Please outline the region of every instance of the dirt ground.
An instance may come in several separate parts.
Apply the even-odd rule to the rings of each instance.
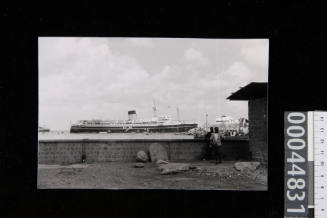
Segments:
[[[234,167],[234,162],[224,162],[217,165],[209,161],[191,162],[194,169],[175,174],[167,175],[161,175],[157,164],[153,163],[146,163],[144,168],[133,168],[134,163],[116,162],[89,164],[77,164],[65,166],[57,165],[39,165],[38,172],[38,188],[41,189],[184,189],[207,190],[267,190],[267,171],[263,166],[254,171],[237,171]]]

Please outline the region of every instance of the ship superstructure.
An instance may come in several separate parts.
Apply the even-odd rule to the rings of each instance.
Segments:
[[[222,116],[216,118],[215,123],[211,126],[215,127],[219,127],[220,130],[224,132],[225,131],[235,130],[244,134],[247,134],[248,132],[248,128],[249,124],[248,123],[248,119],[244,118],[235,119],[231,117],[226,115],[222,115]]]

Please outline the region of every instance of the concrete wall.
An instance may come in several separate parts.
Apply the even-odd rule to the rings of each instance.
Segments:
[[[259,98],[257,99],[253,99],[249,100],[248,104],[249,112],[249,147],[252,154],[252,159],[259,161],[263,163],[268,163],[268,153],[267,122],[267,98]]]
[[[84,153],[89,163],[96,162],[125,161],[135,161],[136,155],[139,150],[143,150],[147,152],[149,145],[156,142],[161,144],[166,148],[169,159],[173,161],[180,160],[191,161],[200,160],[207,142],[202,139],[183,139],[161,140],[138,139],[130,140],[124,140],[40,140],[38,150],[38,162],[41,164],[63,164],[80,163]],[[232,139],[230,138],[223,143],[223,157],[225,160],[242,159],[247,159],[249,151],[248,140],[243,138]]]

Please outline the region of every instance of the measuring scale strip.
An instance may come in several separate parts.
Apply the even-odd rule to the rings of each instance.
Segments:
[[[313,114],[313,136],[314,134],[313,141],[313,153],[312,151],[314,162],[314,212],[315,218],[327,218],[327,169],[326,165],[327,163],[326,159],[327,143],[327,112],[322,112],[314,111]],[[307,149],[310,151],[310,148]]]

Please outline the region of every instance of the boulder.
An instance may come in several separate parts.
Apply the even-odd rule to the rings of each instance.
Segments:
[[[170,163],[166,164],[163,164],[159,165],[158,169],[162,171],[161,172],[160,174],[166,175],[167,174],[173,174],[183,172],[189,170],[190,164],[180,163]]]
[[[235,169],[239,171],[250,170],[254,171],[255,170],[259,167],[260,163],[258,162],[236,162],[234,165]]]
[[[143,151],[141,150],[139,151],[138,151],[136,159],[137,159],[137,161],[145,163],[146,161],[147,163],[149,159],[148,155]]]
[[[163,160],[159,160],[155,163],[160,164],[168,164],[168,162]]]
[[[142,168],[146,165],[143,163],[136,163],[132,166],[134,166],[134,168]]]
[[[157,162],[155,161],[162,160],[167,161],[168,159],[168,155],[166,150],[165,147],[158,143],[153,143],[149,146],[149,150],[151,161],[153,162]]]
[[[194,169],[198,169],[198,167],[194,165],[190,165],[189,168],[189,169],[194,170]]]

